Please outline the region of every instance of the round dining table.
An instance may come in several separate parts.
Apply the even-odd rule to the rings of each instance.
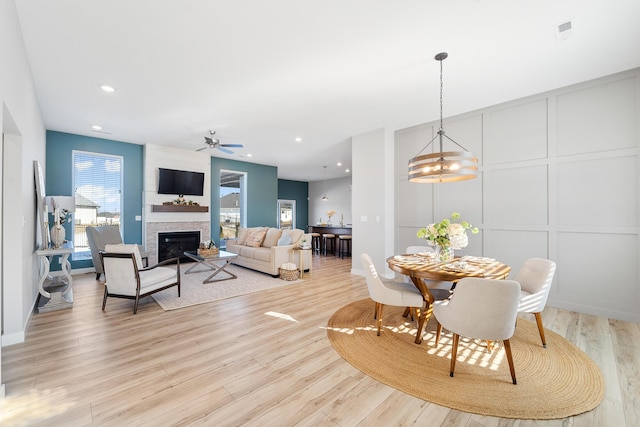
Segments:
[[[483,257],[475,257],[469,256],[461,258],[457,258],[447,262],[437,262],[430,253],[416,254],[394,255],[386,260],[390,269],[394,271],[409,277],[412,282],[421,293],[426,304],[420,314],[415,343],[420,344],[422,340],[422,332],[432,313],[434,301],[446,299],[452,294],[448,289],[430,289],[424,279],[439,281],[452,282],[452,290],[457,281],[465,277],[478,277],[496,279],[506,279],[510,273],[511,267],[494,259]]]

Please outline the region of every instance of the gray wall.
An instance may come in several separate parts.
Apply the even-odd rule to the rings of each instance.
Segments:
[[[513,274],[528,257],[543,257],[555,260],[558,266],[549,302],[551,306],[640,323],[639,227],[640,219],[639,181],[640,113],[640,69],[492,107],[446,120],[444,125],[447,135],[478,155],[481,165],[478,179],[445,184],[415,184],[407,181],[407,162],[437,133],[438,123],[430,123],[397,131],[395,139],[395,252],[401,252],[407,245],[423,243],[414,236],[418,229],[457,210],[467,220],[481,229],[480,235],[470,235],[470,246],[458,252],[495,257],[512,266]]]

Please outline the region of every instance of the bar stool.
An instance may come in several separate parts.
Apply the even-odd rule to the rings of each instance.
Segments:
[[[323,239],[323,245],[324,255],[327,255],[328,251],[328,247],[331,246],[331,251],[335,256],[336,250],[336,236],[337,235],[328,233],[322,235]]]
[[[341,258],[343,259],[345,254],[346,253],[350,258],[351,254],[351,246],[352,236],[350,235],[341,235],[339,236],[338,237],[339,247],[338,251]]]
[[[312,248],[314,253],[316,253],[320,254],[321,252],[321,235],[320,233],[312,232],[314,233],[310,233],[312,241]]]

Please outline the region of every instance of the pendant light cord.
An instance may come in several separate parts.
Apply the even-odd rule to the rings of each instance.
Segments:
[[[440,112],[440,131],[444,130],[443,129],[443,60],[440,60]]]

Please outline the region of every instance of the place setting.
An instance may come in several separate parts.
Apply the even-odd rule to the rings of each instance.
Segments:
[[[461,256],[461,261],[466,262],[477,264],[488,264],[492,263],[496,261],[494,258],[483,257],[479,256],[463,256],[462,258]]]
[[[425,262],[429,262],[424,258],[426,257],[415,255],[396,255],[395,257],[394,255],[394,260],[399,261],[405,264],[421,265],[427,263]]]
[[[477,272],[480,268],[465,261],[459,260],[447,263],[440,266],[440,269],[448,271],[468,273]]]

